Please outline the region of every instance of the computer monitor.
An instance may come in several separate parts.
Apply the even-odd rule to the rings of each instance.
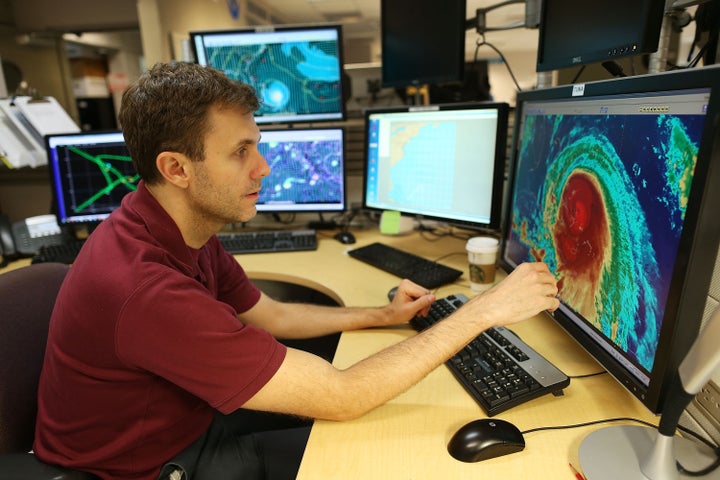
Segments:
[[[500,261],[508,271],[525,261],[545,261],[557,277],[561,306],[552,317],[652,412],[661,413],[677,368],[699,331],[720,235],[720,162],[718,119],[720,115],[720,69],[710,67],[523,92],[518,93],[510,176]]]
[[[84,225],[97,224],[109,216],[111,212],[119,207],[122,199],[128,192],[136,190],[140,177],[135,171],[121,131],[102,131],[47,135],[45,139],[50,177],[53,193],[53,201],[55,213],[61,226]]]
[[[342,37],[340,25],[316,25],[312,26],[265,26],[242,29],[215,31],[194,31],[189,33],[196,60],[200,65],[208,65],[223,71],[231,78],[253,86],[263,103],[255,114],[257,123],[287,123],[333,121],[343,120],[345,116],[342,76],[343,72]]]
[[[405,214],[478,230],[499,230],[502,206],[502,196],[506,161],[508,105],[504,103],[473,102],[423,106],[411,106],[368,109],[365,113],[366,135],[366,160],[364,180],[364,208],[374,210],[394,210]]]
[[[271,172],[263,181],[259,199],[257,203],[257,211],[261,213],[277,213],[282,212],[303,213],[316,213],[344,211],[346,204],[344,146],[344,130],[340,126],[331,128],[318,128],[270,130],[263,130],[258,149],[270,166]]]
[[[462,81],[465,58],[466,12],[466,0],[381,0],[381,48],[382,66],[381,77],[382,85],[386,87],[401,87],[458,81]]]
[[[576,0],[543,0],[541,8],[538,43],[537,71],[544,71],[652,52],[657,50],[666,0],[609,0],[601,2],[580,2]]]

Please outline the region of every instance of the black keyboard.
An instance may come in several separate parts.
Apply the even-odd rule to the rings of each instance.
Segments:
[[[426,288],[431,289],[453,282],[462,275],[462,271],[438,263],[419,256],[382,243],[376,242],[347,252],[350,256],[402,278],[407,278]]]
[[[445,363],[461,384],[488,415],[492,416],[531,400],[549,393],[559,394],[570,382],[569,378],[551,363],[526,344],[511,331],[504,327],[495,327],[484,332],[448,361]],[[435,300],[427,317],[415,317],[410,323],[416,330],[420,331],[445,318],[459,308],[468,300],[462,293]]]
[[[315,229],[309,229],[305,230],[282,230],[232,233],[220,233],[217,235],[223,247],[230,253],[235,254],[258,253],[281,252],[316,250],[318,246],[317,235]]]
[[[36,254],[31,258],[31,264],[52,262],[69,264],[73,263],[85,241],[84,239],[66,239],[63,243],[41,246]]]

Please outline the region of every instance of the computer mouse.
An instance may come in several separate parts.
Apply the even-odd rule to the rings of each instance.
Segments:
[[[334,239],[335,239],[344,244],[353,244],[357,241],[356,240],[355,236],[350,232],[346,231],[341,231],[334,235]]]
[[[392,301],[396,295],[399,287],[398,286],[394,286],[388,291],[387,296],[389,301],[392,302]]]
[[[483,418],[466,424],[459,429],[451,438],[447,446],[448,452],[456,459],[465,462],[477,462],[521,451],[525,448],[524,437],[516,426],[506,421],[498,419]]]

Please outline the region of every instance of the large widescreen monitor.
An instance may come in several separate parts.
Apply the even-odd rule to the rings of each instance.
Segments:
[[[365,111],[366,134],[366,160],[364,180],[364,208],[376,210],[394,210],[404,214],[478,230],[499,230],[506,159],[508,106],[504,103],[472,102],[466,103],[369,109]]]
[[[575,0],[542,0],[538,42],[537,71],[544,71],[652,52],[657,50],[666,0],[607,0],[600,2],[582,2]]]
[[[677,368],[699,331],[720,235],[720,158],[718,120],[720,116],[720,69],[708,68],[671,72],[518,93],[509,191],[500,261],[508,271],[525,261],[545,261],[558,279],[560,307],[553,315],[556,321],[652,412],[661,412]]]
[[[85,224],[90,225],[96,224],[108,217],[112,211],[119,207],[122,199],[128,192],[136,190],[140,177],[135,171],[121,131],[102,131],[47,135],[45,139],[50,177],[53,193],[53,205],[59,224],[65,226]]]
[[[261,99],[262,105],[255,114],[257,123],[293,123],[343,120],[345,116],[343,81],[342,29],[340,25],[317,25],[313,26],[265,26],[232,30],[198,31],[189,32],[196,60],[200,65],[208,65],[223,71],[231,78],[253,86]]]
[[[263,213],[276,213],[280,212],[307,213],[340,212],[346,208],[344,145],[344,131],[340,126],[331,128],[315,128],[271,130],[264,130],[258,148],[269,164],[271,172],[262,182],[262,187],[257,205],[257,211]]]

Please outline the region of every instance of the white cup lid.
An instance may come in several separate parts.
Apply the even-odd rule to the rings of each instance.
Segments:
[[[499,245],[499,239],[492,237],[472,237],[467,241],[466,248],[469,251],[479,253],[490,253],[497,252]]]

